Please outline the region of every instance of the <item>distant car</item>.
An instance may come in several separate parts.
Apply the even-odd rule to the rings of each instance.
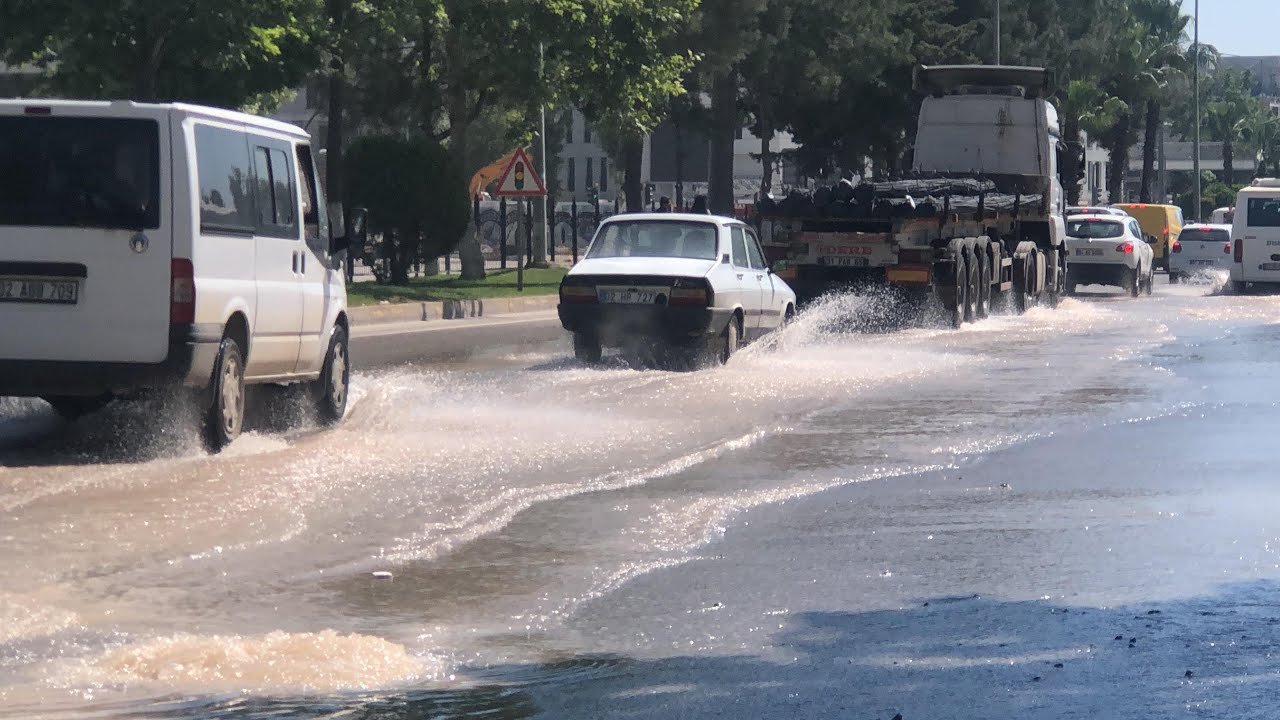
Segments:
[[[1174,283],[1187,276],[1216,269],[1229,270],[1232,262],[1231,226],[1223,224],[1195,224],[1185,227],[1179,237],[1172,245],[1169,270],[1169,282]]]
[[[1152,294],[1154,261],[1152,247],[1143,238],[1141,229],[1136,219],[1107,215],[1078,215],[1067,217],[1066,247],[1068,255],[1068,268],[1066,286],[1068,294],[1074,295],[1080,285],[1101,284],[1121,287],[1135,297],[1142,293]]]
[[[601,224],[582,261],[572,268],[561,283],[558,311],[563,327],[573,334],[575,356],[583,362],[598,363],[605,347],[647,346],[671,354],[724,364],[740,346],[782,326],[796,314],[796,296],[791,288],[767,267],[755,230],[737,219],[700,214],[641,213],[616,216]]]
[[[1102,206],[1080,206],[1078,207],[1068,207],[1066,211],[1066,216],[1079,215],[1103,215],[1128,216],[1128,213],[1121,209],[1117,208]]]
[[[1212,224],[1230,225],[1234,222],[1235,207],[1222,207],[1214,210],[1210,222]]]

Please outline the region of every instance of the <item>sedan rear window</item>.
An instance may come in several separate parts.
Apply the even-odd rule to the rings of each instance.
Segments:
[[[102,118],[0,116],[0,226],[68,226],[126,229],[159,227],[159,158],[158,125],[154,120]]]
[[[1180,242],[1208,241],[1221,243],[1230,241],[1230,235],[1226,230],[1216,229],[1199,229],[1189,228],[1183,230],[1178,238]]]
[[[1092,219],[1087,220],[1074,220],[1068,222],[1067,233],[1070,237],[1096,239],[1121,237],[1123,233],[1123,226],[1120,222]]]
[[[592,245],[586,257],[592,258],[639,257],[654,257],[714,260],[717,256],[717,226],[710,223],[675,221],[622,221],[608,224]]]

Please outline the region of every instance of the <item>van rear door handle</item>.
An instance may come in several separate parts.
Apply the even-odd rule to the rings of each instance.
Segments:
[[[306,269],[306,261],[307,257],[305,252],[300,252],[299,254],[301,258],[301,273],[305,275]]]
[[[292,255],[292,271],[296,274],[298,271],[298,252],[293,252]]]

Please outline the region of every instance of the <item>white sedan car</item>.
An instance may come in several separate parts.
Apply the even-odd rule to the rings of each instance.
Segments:
[[[1121,287],[1135,297],[1144,292],[1151,295],[1154,279],[1154,253],[1148,241],[1143,238],[1141,228],[1135,218],[1109,215],[1075,215],[1067,218],[1067,294],[1075,294],[1078,286],[1095,284]]]
[[[1215,270],[1230,271],[1233,260],[1231,234],[1232,226],[1225,224],[1195,224],[1184,227],[1178,237],[1172,244],[1169,262],[1169,281],[1173,284],[1186,277]]]
[[[560,287],[559,316],[564,328],[573,334],[575,357],[587,363],[599,362],[604,347],[652,348],[661,356],[678,355],[724,364],[740,346],[782,326],[796,314],[796,295],[789,286],[769,269],[753,228],[733,218],[693,214],[641,213],[614,216],[601,224],[584,258],[568,272]]]

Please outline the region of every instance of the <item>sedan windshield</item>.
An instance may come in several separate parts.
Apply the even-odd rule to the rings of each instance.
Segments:
[[[717,225],[701,222],[644,220],[615,222],[607,225],[592,245],[587,258],[646,257],[679,258],[713,260],[717,257]]]
[[[159,227],[159,165],[158,124],[151,120],[96,118],[10,116],[0,118],[0,225],[53,226],[138,229]]]
[[[1097,239],[1122,237],[1123,233],[1122,223],[1098,219],[1088,219],[1086,220],[1072,220],[1068,222],[1067,234],[1071,237]]]

